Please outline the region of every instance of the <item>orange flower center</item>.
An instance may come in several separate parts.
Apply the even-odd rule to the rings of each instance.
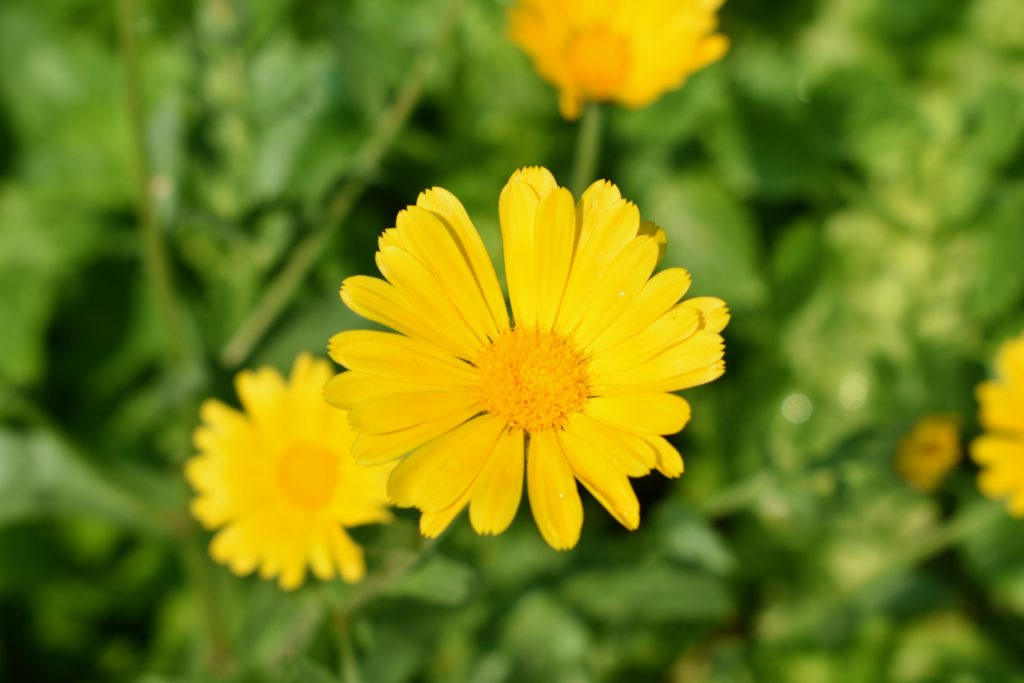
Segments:
[[[515,328],[504,332],[483,350],[477,363],[480,379],[479,390],[482,404],[488,412],[504,419],[513,427],[532,433],[544,430],[562,428],[570,415],[583,409],[589,394],[586,358],[572,346],[566,337],[530,329]]]
[[[569,71],[583,93],[593,98],[606,99],[614,97],[625,83],[628,73],[629,60],[628,45],[624,39],[604,28],[593,28],[577,33],[570,39],[566,55]]]
[[[282,454],[277,463],[276,471],[278,482],[286,496],[298,506],[310,509],[320,508],[332,497],[337,480],[338,466],[338,455],[332,451],[313,444],[299,443],[291,447]]]

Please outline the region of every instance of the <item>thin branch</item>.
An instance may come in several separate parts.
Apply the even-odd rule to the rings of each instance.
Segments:
[[[144,115],[142,103],[139,53],[136,32],[138,21],[136,0],[118,0],[118,21],[126,107],[136,174],[136,198],[146,275],[153,289],[164,329],[164,337],[169,360],[174,365],[184,359],[184,344],[181,332],[178,306],[168,258],[149,190],[150,162],[146,144]]]
[[[380,118],[373,132],[359,151],[346,181],[342,184],[329,202],[317,226],[294,250],[289,261],[269,286],[261,300],[221,352],[221,361],[224,366],[237,367],[245,361],[292,298],[310,270],[315,265],[362,194],[418,102],[438,52],[447,43],[465,0],[452,0],[431,44],[420,54],[389,108]]]

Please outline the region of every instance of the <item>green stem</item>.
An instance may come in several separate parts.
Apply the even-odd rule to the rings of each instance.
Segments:
[[[380,573],[369,576],[354,589],[340,608],[346,615],[353,615],[421,566],[426,559],[432,554],[437,544],[437,539],[430,539],[423,542],[417,550],[401,557],[396,558]]]
[[[191,582],[197,587],[202,610],[202,620],[205,631],[205,640],[210,647],[205,664],[206,670],[216,678],[224,677],[232,668],[233,656],[231,645],[224,620],[221,602],[215,585],[216,577],[207,558],[205,549],[200,539],[197,537],[183,540],[184,547],[184,558]]]
[[[293,252],[289,261],[270,285],[262,298],[221,352],[221,363],[228,367],[236,367],[244,362],[291,299],[309,271],[317,262],[358,200],[419,101],[439,50],[446,44],[464,4],[464,0],[452,0],[431,44],[420,54],[388,110],[379,118],[375,129],[359,151],[345,183],[341,185],[328,204],[317,228],[304,239]]]
[[[590,103],[585,108],[579,125],[574,165],[571,180],[571,189],[577,197],[594,181],[600,152],[602,121],[602,116],[600,105],[596,103]]]
[[[169,362],[176,364],[184,358],[184,348],[179,322],[179,315],[170,266],[148,187],[150,162],[146,145],[138,46],[136,38],[137,12],[136,0],[118,0],[118,21],[125,93],[125,102],[132,144],[136,177],[136,197],[146,273],[154,292],[163,325]]]
[[[336,610],[334,617],[334,626],[338,648],[340,676],[342,683],[361,683],[362,680],[354,647],[351,634],[351,615],[344,611]]]

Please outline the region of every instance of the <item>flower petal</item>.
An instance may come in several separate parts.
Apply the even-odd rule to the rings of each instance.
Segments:
[[[598,396],[671,391],[677,391],[711,381],[724,374],[724,344],[721,336],[716,333],[700,330],[682,343],[657,355],[639,366],[622,370],[609,371],[592,377],[592,393]]]
[[[500,420],[485,414],[462,425],[443,436],[422,446],[401,461],[392,473],[388,483],[388,495],[398,507],[416,507],[426,511],[438,511],[450,506],[472,485],[492,451],[505,424]]]
[[[479,405],[479,398],[476,392],[448,390],[444,391],[419,391],[394,394],[359,403],[348,412],[349,425],[359,434],[386,434],[409,429],[422,424],[444,419],[452,415],[462,413]]]
[[[484,341],[497,336],[499,330],[481,290],[476,276],[459,244],[445,225],[434,213],[417,206],[411,206],[398,214],[396,225],[407,251],[422,263],[435,276],[449,298],[477,336]]]
[[[432,346],[401,335],[384,332],[365,330],[354,330],[337,333],[329,342],[329,353],[334,360],[348,369],[396,380],[422,385],[449,387],[470,387],[477,382],[476,374],[468,364],[448,355]]]
[[[619,316],[595,339],[585,346],[584,350],[595,355],[614,347],[636,335],[660,317],[682,297],[690,286],[691,280],[689,273],[683,268],[671,268],[658,273],[646,282],[631,306]]]
[[[559,435],[559,440],[566,458],[575,475],[607,511],[627,529],[634,530],[639,526],[640,516],[639,503],[627,476],[608,459],[601,450],[590,447],[594,439],[578,438],[578,433],[571,429],[567,429]]]
[[[405,430],[379,435],[359,435],[354,441],[351,448],[352,454],[360,466],[367,466],[385,463],[396,459],[461,425],[477,414],[478,410],[474,407],[430,422],[423,423]]]
[[[588,304],[583,315],[573,331],[573,337],[585,345],[603,331],[624,311],[629,307],[650,277],[658,258],[657,244],[651,237],[636,237],[617,255],[602,278],[593,286]]]
[[[378,278],[363,276],[352,276],[343,281],[339,296],[350,310],[363,317],[393,329],[407,336],[428,342],[454,355],[466,358],[472,357],[478,347],[477,340],[466,335],[450,334],[448,328],[438,325],[424,314],[422,307],[417,307],[392,284]]]
[[[584,412],[587,416],[613,427],[629,432],[644,434],[672,434],[681,431],[690,418],[691,410],[687,401],[681,397],[671,393],[643,393],[612,396],[596,397],[589,400]]]
[[[481,238],[460,201],[448,191],[441,188],[435,187],[420,194],[417,200],[417,205],[435,213],[444,221],[454,235],[461,249],[466,255],[483,296],[491,313],[495,326],[501,331],[509,328],[509,320],[506,305],[494,267]]]
[[[510,430],[502,434],[473,487],[470,509],[470,520],[473,527],[480,534],[499,534],[506,530],[513,520],[520,504],[523,488],[524,467],[525,463],[524,436],[522,430]]]
[[[576,235],[576,207],[571,193],[564,188],[555,188],[542,198],[537,210],[534,236],[535,250],[535,272],[537,280],[537,325],[543,331],[549,331],[553,326],[562,300],[571,263]]]
[[[583,509],[572,470],[565,458],[556,435],[550,430],[531,435],[527,460],[527,484],[532,514],[545,541],[555,550],[567,550],[573,548],[579,540],[583,519]]]

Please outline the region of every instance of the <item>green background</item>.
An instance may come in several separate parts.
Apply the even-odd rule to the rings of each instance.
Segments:
[[[199,400],[210,395],[234,402],[230,379],[238,368],[269,364],[285,369],[301,349],[322,354],[329,334],[364,325],[337,300],[344,276],[372,272],[376,236],[421,189],[440,184],[460,197],[497,255],[497,193],[515,167],[541,163],[568,183],[578,127],[559,118],[554,94],[505,36],[504,3],[465,1],[448,38],[431,48],[451,3],[435,0],[210,0],[142,2],[123,27],[137,40],[138,60],[123,51],[117,2],[5,0],[0,6],[0,491],[0,681],[283,681],[446,682],[1000,682],[1024,680],[1024,525],[979,496],[966,460],[935,495],[916,494],[892,472],[898,441],[919,417],[936,411],[961,414],[965,441],[977,434],[973,393],[1000,342],[1024,328],[1024,4],[1018,0],[728,0],[721,21],[734,46],[725,59],[643,111],[606,108],[600,171],[669,233],[665,264],[691,269],[695,293],[721,296],[734,312],[726,336],[728,371],[720,381],[689,393],[695,418],[677,441],[688,464],[681,480],[638,479],[644,518],[639,532],[625,532],[589,499],[582,541],[571,554],[545,547],[524,504],[511,530],[497,538],[474,537],[465,518],[421,556],[411,513],[390,528],[356,530],[369,555],[370,577],[361,587],[312,583],[291,595],[257,579],[238,580],[206,556],[208,537],[189,521],[182,473]],[[308,238],[333,234],[265,333],[244,335],[248,357],[224,352]],[[169,328],[146,261],[136,202],[139,151],[147,162],[146,194],[171,267],[177,311]],[[389,106],[418,63],[426,66],[423,96],[393,140],[386,136]],[[142,146],[136,144],[124,74],[139,71]],[[355,183],[366,188],[341,222],[337,194]]]

